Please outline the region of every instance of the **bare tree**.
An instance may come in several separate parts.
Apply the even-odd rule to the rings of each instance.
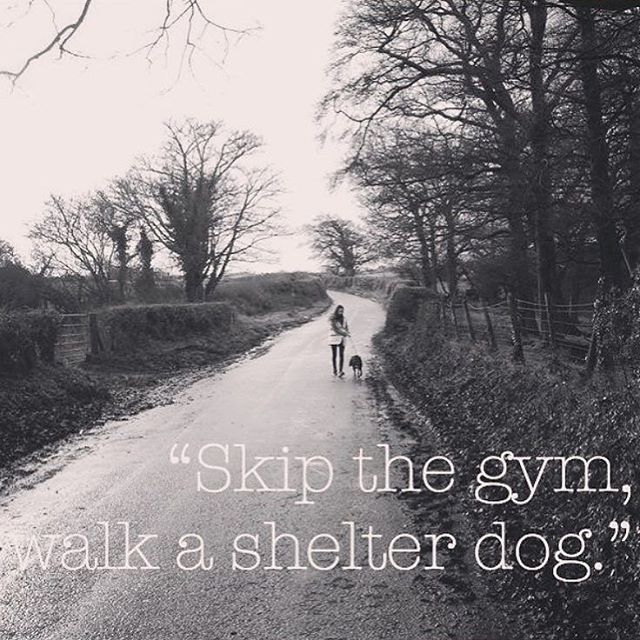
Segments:
[[[6,266],[8,264],[13,263],[17,260],[13,246],[8,242],[4,240],[0,239],[0,267]]]
[[[226,133],[219,122],[202,123],[188,121],[181,125],[167,124],[168,139],[159,158],[146,158],[124,178],[114,184],[112,200],[118,210],[138,215],[155,239],[176,257],[184,277],[186,297],[190,301],[199,301],[212,294],[232,262],[254,260],[263,248],[263,243],[278,233],[276,200],[280,190],[278,180],[271,170],[260,165],[257,156],[262,142],[252,133],[245,131]]]
[[[359,229],[352,221],[328,215],[319,218],[307,227],[307,232],[310,236],[312,249],[320,258],[324,259],[327,269],[332,273],[349,276],[353,276],[366,264],[375,260],[377,256],[370,250],[365,233]]]
[[[98,191],[95,197],[95,201],[100,213],[100,218],[107,229],[114,248],[114,264],[118,286],[118,295],[119,301],[124,302],[127,297],[127,288],[129,281],[129,265],[136,256],[136,250],[130,252],[131,236],[135,229],[137,221],[135,216],[130,212],[117,210],[110,201],[104,191]]]
[[[355,130],[355,156],[361,151],[376,122],[399,127],[398,120],[414,119],[436,131],[458,131],[463,138],[471,136],[492,148],[496,183],[500,182],[503,195],[502,211],[509,226],[513,289],[519,297],[530,299],[533,293],[526,214],[527,179],[523,159],[526,138],[524,133],[529,123],[527,93],[513,82],[512,72],[523,68],[527,33],[522,27],[522,8],[519,3],[479,0],[473,3],[454,0],[369,0],[352,4],[339,30],[338,57],[335,67],[336,89],[325,98],[324,107],[345,114]]]
[[[421,130],[407,131],[397,130],[370,137],[357,162],[352,165],[349,172],[362,191],[362,202],[368,211],[367,220],[369,229],[375,238],[377,247],[390,257],[414,260],[419,266],[422,281],[425,286],[435,285],[444,270],[448,291],[456,293],[459,273],[459,256],[470,249],[473,237],[481,232],[486,235],[493,222],[487,212],[486,195],[482,192],[474,171],[469,148],[456,149],[447,141]],[[502,223],[498,228],[507,232]]]
[[[640,179],[633,158],[640,157],[640,122],[637,92],[640,19],[638,9],[616,12],[588,9],[602,4],[584,1],[558,3],[545,0],[475,0],[364,0],[350,4],[339,27],[334,90],[325,98],[324,109],[342,114],[354,141],[351,165],[368,149],[367,140],[381,129],[389,131],[412,127],[444,138],[453,137],[487,151],[484,166],[495,209],[508,225],[510,288],[519,298],[534,299],[534,272],[540,301],[548,296],[553,303],[563,303],[562,278],[570,261],[591,261],[596,246],[601,273],[608,282],[623,288],[627,283],[624,257],[632,268],[640,257],[640,217],[636,214]],[[566,194],[591,224],[590,233],[567,204]],[[582,237],[584,246],[576,253],[574,241]],[[626,8],[635,3],[620,3]]]
[[[65,0],[18,0],[2,10],[0,18],[9,22],[8,29],[31,17],[38,23],[36,12],[49,12],[50,24],[49,35],[41,43],[35,44],[28,53],[12,68],[0,63],[0,74],[15,82],[37,61],[51,56],[90,58],[91,53],[75,47],[82,36],[97,28],[91,19],[97,5],[105,5],[104,0],[79,0],[72,9]],[[181,66],[186,62],[191,63],[193,57],[200,48],[209,31],[224,35],[225,46],[229,46],[229,35],[240,37],[250,29],[239,29],[218,22],[210,13],[207,0],[158,0],[149,7],[148,12],[157,12],[156,26],[150,35],[146,35],[135,52],[144,53],[150,61],[157,50],[169,48],[172,34],[179,40],[182,58]],[[115,32],[113,41],[118,41]]]
[[[608,134],[602,85],[600,73],[602,63],[607,56],[606,29],[601,27],[593,9],[582,7],[577,9],[575,18],[580,30],[579,66],[583,100],[586,117],[586,140],[590,165],[591,188],[593,203],[591,211],[600,249],[600,259],[603,266],[603,276],[607,284],[623,288],[630,283],[629,275],[626,271],[621,247],[615,223],[624,224],[624,220],[618,220],[612,174],[610,145],[607,139]],[[634,15],[636,30],[640,25]]]
[[[65,199],[59,196],[51,196],[42,220],[34,225],[30,232],[30,238],[35,242],[37,251],[42,255],[49,254],[49,264],[63,274],[76,276],[86,282],[93,295],[99,303],[109,303],[112,299],[110,281],[115,255],[113,236],[114,223],[111,212],[107,210],[96,196],[91,195],[80,199]]]

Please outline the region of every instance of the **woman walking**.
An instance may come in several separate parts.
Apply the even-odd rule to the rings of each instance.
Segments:
[[[329,342],[332,352],[333,375],[341,377],[345,375],[343,370],[344,364],[344,357],[346,338],[350,335],[348,325],[344,313],[344,306],[338,305],[330,318],[330,331]]]

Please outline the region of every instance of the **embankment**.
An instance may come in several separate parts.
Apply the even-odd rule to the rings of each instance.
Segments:
[[[539,486],[526,504],[481,504],[473,494],[480,462],[488,456],[511,452],[526,459],[522,463],[534,479],[545,463],[535,459],[580,456],[586,460],[600,455],[611,461],[613,487],[638,486],[640,475],[640,415],[637,390],[619,385],[614,387],[601,380],[583,383],[572,370],[532,364],[518,365],[479,346],[443,339],[438,330],[439,323],[422,301],[423,294],[398,290],[390,301],[387,329],[375,339],[388,377],[429,422],[414,425],[418,440],[417,452],[446,454],[454,459],[459,479],[452,503],[474,533],[475,539],[487,532],[499,532],[494,522],[507,523],[507,561],[516,568],[486,573],[475,566],[470,571],[487,586],[493,598],[508,612],[510,628],[498,637],[565,640],[604,640],[634,637],[640,617],[640,541],[637,535],[612,542],[611,521],[637,521],[637,497],[626,507],[621,493],[598,491],[607,486],[606,462],[595,462],[588,474],[579,459],[566,466],[567,491],[557,491],[562,485],[562,473],[557,461],[548,461]],[[532,493],[521,468],[514,460],[503,469],[503,461],[495,460],[489,471],[496,483],[509,485],[523,500]],[[523,569],[514,557],[515,542],[530,532],[546,538],[551,553],[542,568],[546,553],[539,538],[520,548]],[[594,534],[590,538],[574,539],[555,555],[561,537],[588,529]],[[499,502],[509,493],[505,487],[495,487],[492,500]],[[585,492],[585,474],[590,489]]]

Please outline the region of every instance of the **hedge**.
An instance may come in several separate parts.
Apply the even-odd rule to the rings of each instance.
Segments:
[[[438,295],[425,288],[413,286],[399,285],[394,289],[389,301],[388,305],[385,329],[388,331],[397,331],[402,329],[415,322],[417,319],[419,311],[423,303],[428,300],[438,300]]]
[[[40,311],[16,312],[0,311],[0,375],[22,375],[30,372],[41,362],[54,363],[55,346],[61,317],[55,313]]]
[[[344,291],[352,290],[365,293],[375,293],[385,299],[389,298],[397,287],[402,286],[415,286],[415,281],[404,279],[397,275],[388,273],[381,274],[365,274],[353,276],[339,276],[328,274],[323,275],[322,279],[326,287],[333,290]]]
[[[196,336],[205,336],[214,333],[229,333],[235,320],[235,310],[227,303],[217,303],[185,304],[170,304],[123,307],[114,307],[100,314],[100,322],[107,350],[114,352],[123,352],[143,348],[155,340],[169,342]]]
[[[255,275],[230,279],[223,282],[215,291],[215,299],[230,303],[241,313],[252,316],[265,313],[309,307],[316,303],[327,299],[326,289],[322,281],[319,277],[304,273],[275,274]]]
[[[637,486],[640,481],[640,421],[636,385],[610,385],[603,378],[581,385],[570,368],[551,371],[541,364],[518,365],[470,344],[447,341],[440,333],[437,320],[424,305],[414,322],[401,331],[387,331],[376,338],[385,360],[387,374],[429,420],[416,448],[431,452],[436,441],[441,451],[450,452],[460,471],[459,491],[452,497],[478,536],[491,530],[493,521],[507,521],[512,536],[541,531],[551,540],[589,526],[595,532],[583,559],[593,564],[596,558],[607,569],[579,586],[558,584],[548,567],[535,573],[516,570],[484,575],[494,599],[501,602],[519,622],[507,632],[513,640],[611,640],[634,637],[640,624],[640,539],[632,535],[626,543],[612,541],[606,530],[612,520],[638,522],[637,500],[625,507],[619,497],[603,494],[579,493],[568,496],[554,492],[552,483],[545,483],[527,507],[507,505],[489,508],[477,502],[470,491],[480,459],[506,451],[528,456],[605,456],[613,463],[615,480]]]

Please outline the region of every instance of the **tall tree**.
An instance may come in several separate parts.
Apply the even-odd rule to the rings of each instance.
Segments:
[[[495,179],[500,182],[504,201],[501,208],[509,227],[512,269],[512,288],[519,297],[530,299],[532,294],[526,212],[527,177],[523,166],[524,130],[528,122],[526,94],[514,85],[510,72],[523,66],[523,42],[528,36],[522,29],[521,8],[510,2],[481,0],[473,3],[450,0],[387,0],[380,2],[352,3],[348,14],[340,29],[339,42],[340,56],[336,64],[337,88],[325,100],[325,107],[347,113],[351,122],[357,123],[357,154],[376,120],[390,123],[397,118],[415,118],[428,123],[436,130],[463,128],[494,148],[493,165],[500,167]]]
[[[529,300],[549,296],[553,302],[562,302],[562,284],[569,262],[592,259],[591,244],[597,247],[602,275],[618,288],[627,284],[626,267],[618,235],[622,235],[628,263],[634,267],[640,255],[640,217],[634,205],[640,177],[631,158],[640,157],[636,87],[640,34],[638,9],[615,13],[585,9],[586,2],[551,3],[544,0],[479,0],[475,2],[452,0],[366,0],[350,4],[338,32],[338,56],[334,66],[335,89],[324,100],[324,108],[346,115],[347,129],[354,134],[353,156],[348,163],[356,166],[372,134],[410,127],[441,139],[456,138],[484,152],[485,189],[492,191],[494,212],[508,225],[510,288],[517,296]],[[581,214],[589,213],[592,228],[589,233],[565,199],[567,193]],[[558,243],[581,237],[585,245],[578,251]],[[535,263],[538,287],[534,287],[533,267]]]
[[[598,68],[598,52],[601,45],[597,32],[594,14],[592,9],[582,7],[577,10],[576,19],[580,29],[581,45],[579,64],[587,123],[587,145],[590,162],[590,171],[593,206],[591,210],[600,249],[600,260],[604,279],[607,284],[622,288],[629,282],[617,236],[615,205],[610,162],[610,152],[603,112],[602,91]]]
[[[449,291],[456,293],[459,273],[459,255],[468,249],[473,230],[485,227],[489,222],[480,209],[481,196],[471,193],[470,186],[474,181],[470,149],[454,149],[452,142],[419,130],[408,131],[398,130],[370,137],[358,158],[349,168],[349,172],[362,191],[362,202],[369,212],[367,220],[378,242],[376,246],[386,249],[386,254],[398,258],[414,258],[419,265],[423,284],[433,286],[443,270]],[[472,220],[472,210],[476,214]]]
[[[555,303],[561,303],[560,282],[558,276],[553,224],[551,220],[553,192],[551,159],[550,154],[552,110],[550,106],[547,93],[548,89],[545,71],[545,39],[547,35],[549,12],[547,3],[534,0],[522,2],[529,19],[530,36],[529,41],[529,73],[532,119],[529,132],[529,138],[531,142],[533,173],[532,188],[534,209],[533,220],[538,269],[538,296],[541,302],[546,295]]]
[[[335,216],[327,215],[317,219],[306,228],[311,240],[311,245],[316,255],[324,260],[326,268],[332,273],[352,277],[366,264],[376,259],[369,248],[365,234],[351,221]]]
[[[278,233],[276,200],[280,190],[277,177],[270,169],[260,164],[261,141],[252,133],[245,131],[227,133],[220,122],[201,123],[190,120],[181,125],[167,124],[168,138],[160,156],[145,158],[126,178],[116,181],[111,196],[113,205],[119,210],[136,214],[155,239],[175,257],[183,274],[187,301],[200,301],[213,293],[231,263],[251,260],[261,253],[265,242]]]
[[[51,196],[42,219],[31,228],[30,235],[40,253],[50,255],[50,265],[62,273],[76,276],[86,283],[96,301],[100,303],[107,303],[112,301],[111,275],[114,264],[115,249],[113,241],[113,219],[96,195],[89,195],[83,198],[65,199],[59,196]]]

